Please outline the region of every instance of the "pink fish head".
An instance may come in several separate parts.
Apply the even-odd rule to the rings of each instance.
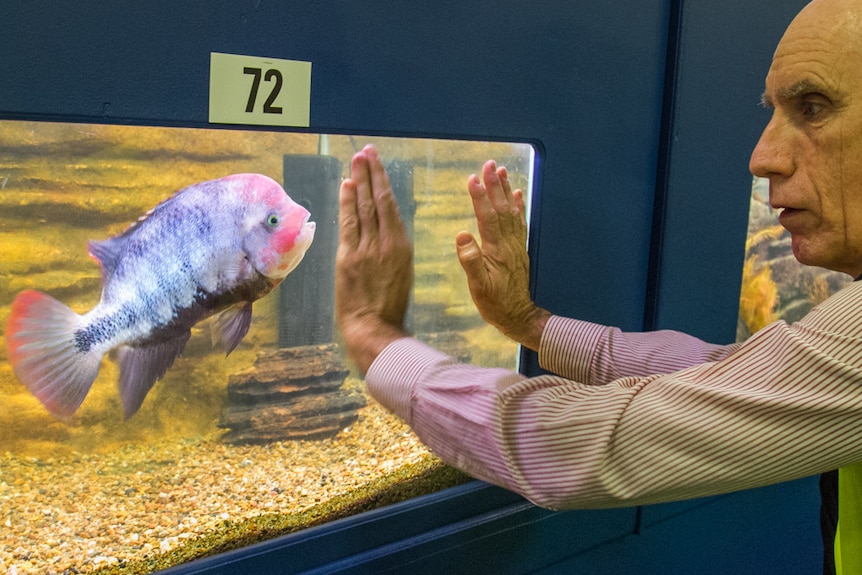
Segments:
[[[257,174],[243,174],[230,177],[244,179],[245,186],[240,193],[247,206],[243,224],[244,232],[243,247],[253,266],[260,274],[272,279],[282,279],[300,263],[313,240],[316,224],[310,221],[310,211],[292,200],[278,183],[268,177]]]

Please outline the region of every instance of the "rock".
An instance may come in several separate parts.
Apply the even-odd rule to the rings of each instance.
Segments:
[[[326,394],[301,396],[289,403],[236,410],[228,410],[218,423],[219,427],[227,427],[231,430],[221,439],[232,444],[267,443],[277,441],[299,439],[320,439],[332,436],[351,424],[357,419],[357,410],[366,405],[366,400],[362,393],[355,390],[337,390]]]
[[[292,347],[261,353],[253,366],[229,377],[228,388],[228,404],[218,423],[218,427],[228,429],[222,440],[231,444],[269,443],[275,441],[299,439],[319,439],[332,436],[355,421],[358,416],[357,410],[367,405],[365,396],[357,390],[346,390],[341,387],[349,371],[343,367],[339,350],[336,344]]]
[[[228,402],[233,405],[258,406],[262,404],[279,403],[299,395],[330,392],[338,389],[349,372],[342,364],[337,344],[325,344],[284,348],[271,352],[260,352],[254,365],[228,377]]]

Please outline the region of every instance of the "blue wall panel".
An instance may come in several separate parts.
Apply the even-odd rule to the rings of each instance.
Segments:
[[[750,2],[683,2],[675,71],[675,94],[670,135],[666,187],[662,190],[664,207],[657,235],[661,247],[655,278],[655,316],[649,319],[649,328],[681,330],[719,344],[734,340],[751,189],[751,176],[748,170],[748,158],[770,116],[759,104],[771,58],[782,32],[806,0]]]
[[[821,573],[820,537],[818,527],[817,481],[808,479],[727,496],[706,499],[678,514],[667,514],[665,510],[680,511],[672,505],[646,507],[640,531],[577,554],[567,560],[536,572],[544,575],[567,574],[664,575],[672,574],[805,575]]]

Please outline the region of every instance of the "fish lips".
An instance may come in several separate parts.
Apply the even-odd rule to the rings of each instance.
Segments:
[[[282,278],[294,270],[302,260],[305,254],[313,241],[316,228],[316,223],[309,220],[311,214],[307,214],[299,232],[296,237],[293,247],[287,252],[284,255],[277,267],[277,276]]]

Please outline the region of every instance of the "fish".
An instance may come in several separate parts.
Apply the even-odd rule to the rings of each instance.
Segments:
[[[215,314],[211,326],[213,344],[221,342],[227,355],[241,342],[251,325],[252,303],[274,289],[300,263],[313,240],[315,227],[306,208],[292,200],[279,183],[264,175],[245,173],[193,184],[173,194],[114,237],[88,243],[88,253],[101,265],[102,289],[99,303],[82,315],[45,293],[34,290],[21,291],[13,301],[6,329],[7,355],[16,376],[52,415],[64,421],[72,417],[82,404],[98,374],[104,354],[115,349],[119,368],[119,393],[126,421],[139,410],[146,396],[183,351],[195,324]]]

